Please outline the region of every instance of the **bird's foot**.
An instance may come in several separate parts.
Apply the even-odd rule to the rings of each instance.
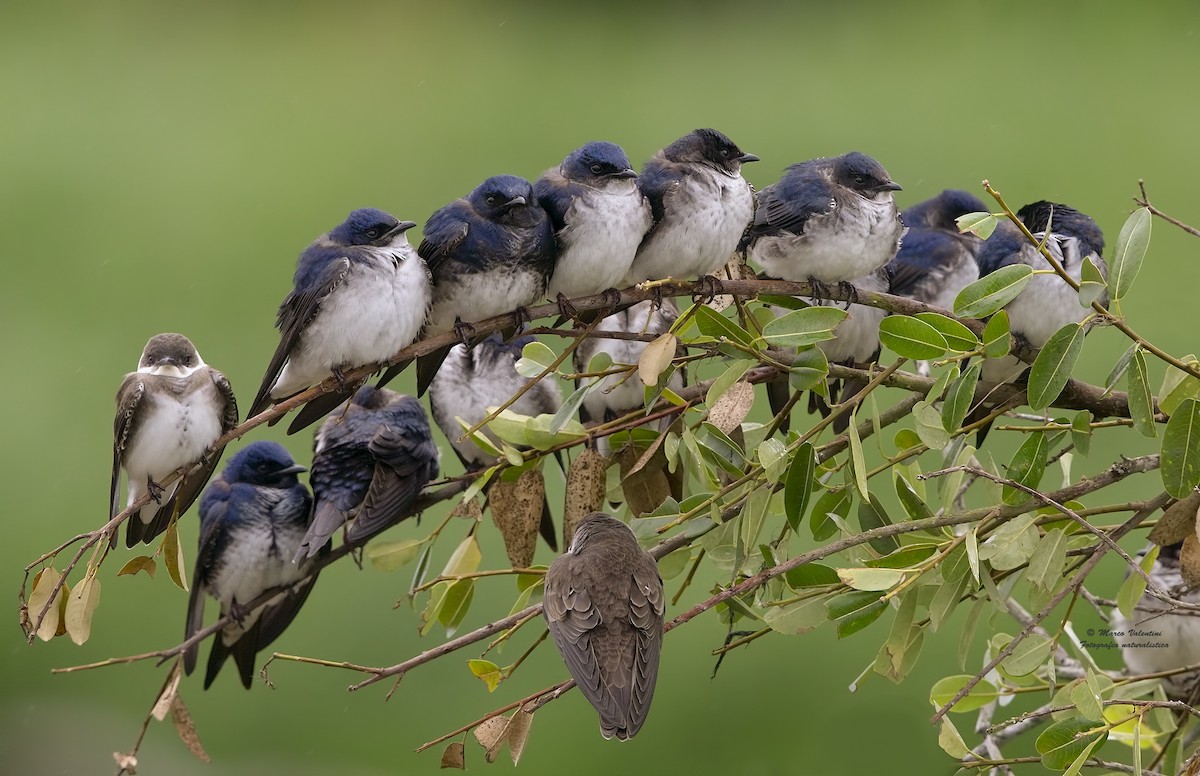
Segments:
[[[244,619],[250,612],[249,608],[241,604],[234,598],[232,598],[227,613],[228,616],[237,623],[239,627],[244,627]]]
[[[156,482],[149,476],[147,476],[147,489],[150,496],[156,504],[161,504],[165,492],[165,488]]]
[[[621,291],[613,286],[601,292],[604,297],[605,309],[611,309],[616,307],[621,302],[622,296]]]
[[[345,373],[340,365],[338,366],[334,366],[331,370],[333,376],[337,384],[338,392],[344,392],[347,383],[347,379]]]
[[[844,309],[848,310],[850,305],[858,301],[858,290],[853,284],[847,281],[842,281],[837,284],[838,290],[847,296]]]
[[[513,314],[517,319],[517,328],[519,332],[521,330],[534,319],[527,306],[520,306],[513,310]]]
[[[831,291],[828,285],[814,277],[810,276],[808,282],[812,288],[812,299],[819,304],[822,300],[826,300],[830,299]]]
[[[702,302],[705,304],[709,304],[719,295],[724,293],[723,285],[719,277],[709,274],[707,274],[699,278],[700,292],[695,296],[695,301]]]
[[[460,318],[456,318],[453,327],[455,333],[464,347],[469,348],[475,335],[475,329],[472,324],[463,322]]]
[[[563,292],[559,292],[556,299],[560,313],[564,318],[569,319],[574,323],[577,329],[582,325],[577,309]]]

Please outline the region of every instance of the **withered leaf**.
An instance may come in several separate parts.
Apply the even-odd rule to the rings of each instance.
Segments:
[[[186,580],[184,558],[181,544],[178,536],[177,523],[172,521],[165,532],[161,548],[162,555],[169,575],[172,581],[183,590],[189,590]]]
[[[136,773],[136,768],[138,761],[136,755],[119,752],[114,752],[113,757],[121,772],[134,776]]]
[[[485,750],[485,760],[490,763],[495,761],[496,755],[507,737],[509,723],[509,719],[501,715],[497,715],[487,719],[473,730],[473,735],[477,741]]]
[[[449,743],[442,754],[440,767],[443,769],[456,769],[465,770],[465,749],[464,744],[459,741]]]
[[[157,563],[151,556],[140,555],[131,559],[118,571],[117,575],[135,575],[141,571],[145,571],[150,577],[154,577],[157,569]]]
[[[651,512],[663,503],[671,493],[671,487],[667,474],[667,461],[665,453],[661,447],[641,469],[633,471],[641,457],[641,451],[635,445],[624,448],[616,457],[620,466],[622,490],[633,515],[638,516]]]
[[[668,331],[646,345],[638,362],[638,375],[645,386],[655,386],[662,372],[666,370],[676,353],[677,338]]]
[[[519,707],[511,716],[507,735],[513,766],[518,764],[529,734],[534,713],[525,711]]]
[[[584,517],[602,507],[605,493],[606,471],[613,461],[592,449],[585,449],[577,455],[571,463],[566,477],[563,533],[564,545],[569,546],[577,527]]]
[[[87,574],[66,599],[63,623],[67,633],[76,645],[83,645],[90,636],[92,618],[100,599],[100,582],[95,576],[95,569],[89,569]]]
[[[192,754],[205,763],[210,762],[210,759],[202,745],[189,712],[181,697],[176,694],[171,707],[173,723],[180,738]]]
[[[159,721],[163,721],[171,710],[176,697],[182,676],[181,664],[177,659],[165,683],[155,704],[151,710],[151,715]]]
[[[525,568],[531,564],[536,546],[536,540],[545,502],[545,482],[540,468],[523,471],[516,480],[511,482],[499,481],[492,483],[488,498],[494,521],[502,535],[509,560],[514,568]]]
[[[714,402],[713,406],[709,410],[708,421],[728,436],[739,428],[753,407],[755,391],[754,386],[746,382],[738,382],[732,386]]]
[[[1189,495],[1167,508],[1150,533],[1148,538],[1152,542],[1161,546],[1165,546],[1177,543],[1184,540],[1187,536],[1196,534],[1197,513],[1200,508],[1200,492],[1193,490]]]

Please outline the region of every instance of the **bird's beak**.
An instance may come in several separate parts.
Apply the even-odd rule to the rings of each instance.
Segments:
[[[876,190],[881,192],[886,191],[898,191],[903,190],[901,185],[893,181],[889,181],[878,186]]]
[[[391,233],[393,235],[402,233],[417,226],[416,222],[410,221],[400,221],[393,229]]]
[[[166,366],[179,367],[179,362],[175,358],[171,357],[164,357],[158,362],[157,366]]]
[[[516,196],[507,203],[509,207],[520,205],[527,205],[526,199],[522,196]]]
[[[638,177],[638,173],[634,170],[627,167],[626,169],[616,172],[610,174],[609,177],[619,179],[633,179]]]
[[[760,161],[760,158],[758,156],[751,153],[744,153],[739,157],[739,161],[743,163],[754,162]]]
[[[277,473],[281,475],[296,474],[307,471],[307,468],[299,464],[295,464],[291,466],[278,471]]]

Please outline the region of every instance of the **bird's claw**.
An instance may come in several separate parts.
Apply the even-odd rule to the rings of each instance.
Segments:
[[[343,393],[346,386],[347,380],[346,376],[341,366],[334,366],[331,370],[333,376],[337,384],[338,391]]]
[[[577,309],[563,292],[559,292],[556,299],[560,313],[565,318],[569,319],[574,322],[577,327],[582,323],[579,317]]]
[[[848,309],[850,305],[858,301],[858,291],[856,287],[848,281],[842,281],[837,284],[838,290],[847,296],[844,309]]]
[[[809,276],[808,281],[812,289],[812,298],[819,303],[823,300],[828,300],[830,297],[830,289],[828,285],[814,277]]]
[[[147,479],[147,491],[156,504],[161,504],[163,495],[165,494],[165,488],[148,476]]]
[[[456,317],[453,328],[456,335],[464,346],[469,348],[475,335],[475,329],[473,325],[464,322],[460,319]]]
[[[234,597],[230,603],[227,614],[239,627],[244,627],[244,619],[250,612],[249,608],[240,604]]]
[[[707,274],[699,278],[700,291],[696,296],[696,301],[706,304],[710,303],[719,295],[724,294],[723,284],[719,278],[711,274]]]

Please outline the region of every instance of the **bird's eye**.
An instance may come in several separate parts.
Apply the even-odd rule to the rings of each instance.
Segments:
[[[493,195],[487,197],[485,201],[490,206],[496,204],[497,198]]]
[[[728,148],[722,148],[721,151],[721,155],[724,157],[728,157],[730,152]]]
[[[592,164],[590,167],[591,172],[597,175],[601,174],[603,169],[602,165],[598,164]]]
[[[866,181],[865,175],[859,174],[853,174],[852,177],[853,182],[858,185],[863,185]]]
[[[366,234],[369,238],[374,239],[378,238],[380,234],[379,228],[372,228],[367,230]]]

